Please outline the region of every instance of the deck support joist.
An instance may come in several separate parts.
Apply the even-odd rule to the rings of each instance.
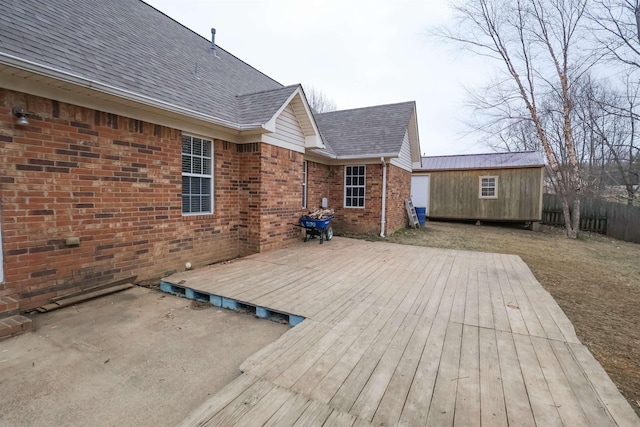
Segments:
[[[291,326],[296,326],[304,320],[304,317],[271,309],[267,307],[263,307],[234,299],[208,293],[164,281],[160,281],[160,290],[167,293],[201,302],[206,302],[218,307],[232,310],[250,312],[256,315],[256,317],[289,324]]]

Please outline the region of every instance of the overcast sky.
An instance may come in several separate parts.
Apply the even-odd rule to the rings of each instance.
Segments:
[[[473,135],[465,136],[463,121],[467,113],[463,108],[465,100],[464,87],[477,86],[486,80],[488,66],[481,59],[455,52],[453,47],[440,44],[427,36],[428,28],[448,22],[452,15],[446,0],[269,0],[258,1],[236,0],[223,1],[201,0],[145,0],[150,4],[209,40],[211,27],[217,28],[216,44],[285,85],[297,83],[313,86],[323,92],[337,104],[338,110],[414,100],[417,104],[421,149],[427,155],[437,155],[482,152],[490,151],[476,142]]]

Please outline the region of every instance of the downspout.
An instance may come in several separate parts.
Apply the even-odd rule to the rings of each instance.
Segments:
[[[383,178],[382,189],[382,201],[381,222],[381,229],[380,236],[384,238],[385,236],[386,211],[386,189],[387,165],[383,157],[380,158],[383,168],[383,175],[382,180]]]

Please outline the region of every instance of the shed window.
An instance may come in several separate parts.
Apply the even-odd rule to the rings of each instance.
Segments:
[[[348,208],[364,208],[365,204],[365,173],[366,169],[364,165],[360,166],[345,166],[345,189],[344,206]]]
[[[201,214],[209,214],[213,212],[213,163],[212,165],[213,152],[212,141],[184,135],[182,138],[182,211],[184,215]]]
[[[480,176],[480,181],[479,198],[498,198],[498,192],[497,185],[498,177],[494,176]]]

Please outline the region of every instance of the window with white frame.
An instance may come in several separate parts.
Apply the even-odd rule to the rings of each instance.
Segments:
[[[183,135],[182,140],[182,212],[184,215],[201,214],[208,214],[213,212],[213,148],[212,141],[192,136]]]
[[[345,166],[344,207],[351,208],[364,208],[365,204],[365,177],[366,169],[364,165],[359,166]]]
[[[303,161],[303,166],[302,187],[302,207],[305,208],[307,207],[307,181],[308,167],[308,163],[307,161]]]
[[[498,198],[498,190],[497,186],[498,176],[480,176],[479,198]]]

